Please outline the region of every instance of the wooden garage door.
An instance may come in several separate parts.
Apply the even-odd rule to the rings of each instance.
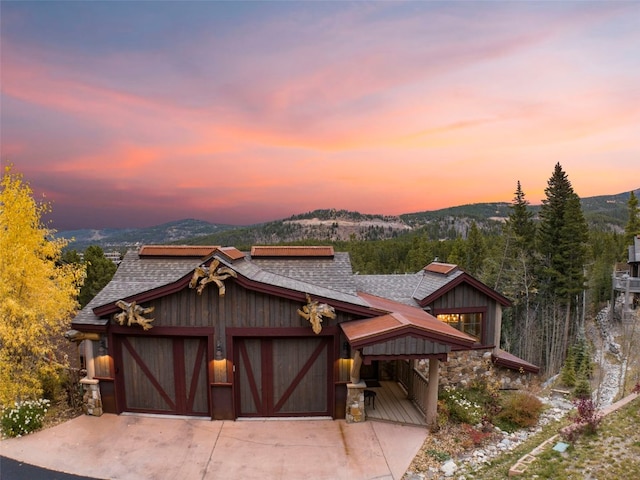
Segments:
[[[124,389],[125,411],[162,413],[184,415],[208,415],[207,374],[207,338],[159,337],[129,336],[120,338],[120,348],[122,359],[122,385]]]
[[[244,338],[235,340],[236,378],[236,403],[239,416],[282,416],[329,415],[328,381],[331,370],[329,353],[330,337],[303,337],[301,338]]]

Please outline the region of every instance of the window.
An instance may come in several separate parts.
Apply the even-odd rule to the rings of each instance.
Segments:
[[[482,325],[483,313],[448,313],[446,314],[438,314],[437,318],[442,321],[463,332],[475,338],[480,342],[482,338]]]

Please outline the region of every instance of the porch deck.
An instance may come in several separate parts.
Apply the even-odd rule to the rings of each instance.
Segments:
[[[376,393],[375,410],[373,407],[373,402],[365,405],[367,419],[391,422],[400,424],[409,425],[426,426],[425,417],[413,404],[410,400],[408,400],[404,391],[395,381],[380,381],[380,387],[368,388]]]

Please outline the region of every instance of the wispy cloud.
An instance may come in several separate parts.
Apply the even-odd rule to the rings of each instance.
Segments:
[[[150,8],[142,3],[32,3],[2,2],[2,157],[16,163],[35,187],[55,200],[56,219],[62,226],[150,224],[166,218],[195,217],[227,223],[250,223],[318,208],[334,207],[389,214],[423,210],[477,201],[510,201],[517,180],[521,180],[530,200],[539,201],[554,164],[560,160],[580,195],[615,193],[637,187],[627,175],[609,175],[609,165],[634,166],[638,155],[636,127],[640,122],[639,4],[631,2],[462,2],[284,3],[166,2]]]

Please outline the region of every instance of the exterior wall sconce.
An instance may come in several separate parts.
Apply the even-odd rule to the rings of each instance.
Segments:
[[[101,336],[99,343],[98,350],[98,356],[102,356],[107,355],[108,349],[107,337]]]
[[[227,362],[223,352],[222,345],[220,340],[217,340],[213,363],[214,369],[213,374],[215,383],[223,383],[227,382]]]
[[[224,360],[224,355],[222,350],[222,346],[220,340],[217,341],[217,342],[215,354],[214,358],[217,362],[218,361]]]
[[[344,359],[350,359],[349,348],[349,343],[346,341],[344,341],[342,346],[341,357],[339,358]]]

